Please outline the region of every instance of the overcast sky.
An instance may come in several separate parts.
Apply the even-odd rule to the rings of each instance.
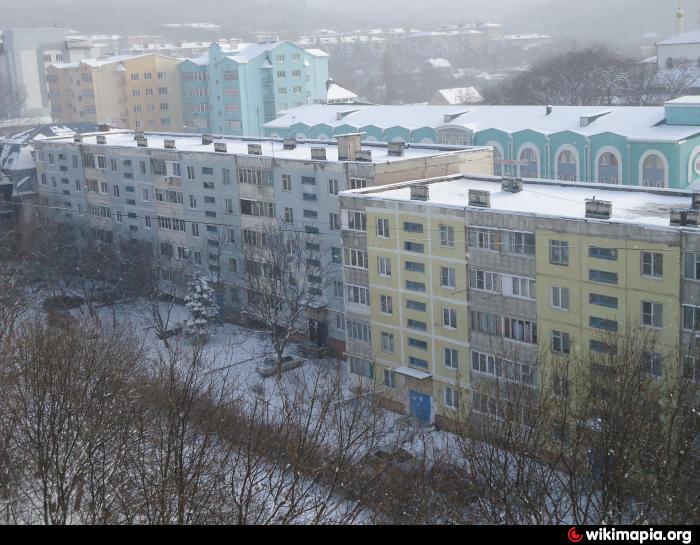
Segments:
[[[112,32],[126,34],[163,32],[160,24],[170,22],[214,22],[222,25],[224,34],[230,35],[255,29],[300,32],[319,26],[338,28],[385,26],[409,26],[424,28],[431,25],[488,20],[505,23],[508,32],[539,32],[574,36],[580,39],[606,40],[612,43],[634,38],[650,32],[665,36],[673,33],[677,0],[343,0],[145,0],[0,0],[0,28],[43,26],[69,26],[85,32]],[[686,30],[697,28],[700,0],[683,0],[686,14]]]

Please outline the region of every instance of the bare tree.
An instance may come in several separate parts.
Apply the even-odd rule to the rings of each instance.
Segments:
[[[129,385],[122,380],[126,376],[136,376],[142,347],[123,330],[102,331],[102,335],[85,335],[92,325],[84,324],[77,328],[62,331],[37,322],[22,329],[12,358],[2,369],[5,412],[13,424],[10,442],[15,472],[15,513],[24,513],[25,521],[40,521],[47,524],[63,524],[75,522],[111,522],[115,514],[113,489],[124,479],[123,457],[128,440]]]
[[[23,88],[18,89],[11,86],[7,77],[0,71],[0,120],[16,119],[21,116],[24,105],[26,101],[27,95]]]
[[[666,69],[656,72],[647,66],[613,52],[601,45],[567,52],[540,61],[527,70],[485,90],[486,101],[497,104],[586,105],[609,105],[619,103],[633,105],[659,104],[685,93],[697,77],[697,73],[689,63],[680,63],[672,69]]]
[[[556,361],[542,354],[538,363],[541,387],[534,389],[502,380],[475,393],[460,436],[461,473],[480,498],[475,505],[481,519],[491,523],[531,524],[560,524],[572,521],[578,524],[686,523],[698,519],[697,457],[698,453],[697,388],[679,376],[678,355],[665,354],[667,375],[659,378],[655,338],[638,333],[604,338],[605,353],[584,352],[566,362]]]
[[[305,319],[311,319],[324,307],[322,291],[327,286],[329,279],[321,264],[322,248],[320,237],[289,225],[279,223],[268,225],[255,233],[255,240],[244,241],[244,282],[247,295],[246,313],[264,328],[269,337],[280,371],[284,354],[293,336],[299,332]]]

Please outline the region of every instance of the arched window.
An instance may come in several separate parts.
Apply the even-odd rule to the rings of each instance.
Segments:
[[[644,160],[642,168],[642,185],[648,187],[664,187],[666,174],[665,164],[662,158],[657,153],[650,153]]]
[[[521,151],[519,159],[521,161],[527,161],[527,165],[520,165],[520,177],[525,178],[534,178],[538,177],[539,168],[537,156],[535,152],[532,148],[526,148]]]
[[[606,152],[601,154],[598,161],[598,182],[609,184],[619,184],[619,163],[617,158],[612,152]]]
[[[557,159],[557,171],[558,179],[562,180],[573,181],[577,181],[577,160],[575,155],[572,151],[567,149],[560,152]]]
[[[456,128],[437,129],[437,141],[438,145],[468,146],[472,144],[472,133],[468,130]]]

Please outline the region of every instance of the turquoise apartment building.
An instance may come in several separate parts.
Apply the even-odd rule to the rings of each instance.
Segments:
[[[315,49],[305,49],[291,42],[282,41],[256,44],[212,44],[208,51],[198,58],[185,60],[180,64],[185,130],[189,132],[211,132],[230,135],[261,136],[261,128],[264,123],[274,120],[279,113],[285,110],[306,105],[325,98],[328,75],[328,53]]]
[[[275,137],[295,136],[299,138],[327,140],[344,133],[362,132],[364,141],[462,146],[473,145],[494,147],[496,175],[507,174],[524,177],[638,186],[676,188],[700,187],[700,97],[688,96],[669,101],[662,106],[454,106],[408,105],[391,106],[354,104],[338,105],[315,104],[290,109],[264,126],[265,135]]]

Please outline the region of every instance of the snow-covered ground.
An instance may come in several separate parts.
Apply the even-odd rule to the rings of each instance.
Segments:
[[[346,363],[333,359],[305,359],[301,367],[284,373],[279,381],[274,377],[263,379],[256,370],[265,359],[274,356],[274,352],[265,332],[249,329],[235,324],[223,323],[214,328],[204,349],[204,363],[208,368],[207,372],[232,386],[237,396],[242,394],[251,400],[263,398],[269,405],[281,409],[283,396],[302,395],[311,388],[333,388],[339,375],[342,382],[339,403],[352,404],[355,395],[349,388],[350,379]],[[455,440],[451,433],[419,425],[407,416],[383,409],[381,422],[384,432],[383,444],[390,448],[400,447],[420,457],[434,449],[450,451],[457,450],[448,448]],[[134,302],[115,306],[115,315],[118,323],[130,325],[135,332],[144,335],[147,347],[152,350],[161,350],[164,344],[157,338],[148,304]],[[169,328],[183,326],[188,317],[188,312],[184,305],[160,303],[161,316],[169,316]],[[103,324],[109,324],[113,319],[112,308],[102,307],[97,310]],[[301,355],[301,346],[291,342],[286,354],[296,356]],[[180,342],[189,342],[185,335],[179,337]],[[78,314],[86,310],[72,311]]]

